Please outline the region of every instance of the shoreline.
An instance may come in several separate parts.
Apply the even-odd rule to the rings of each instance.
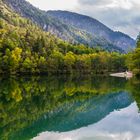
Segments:
[[[134,77],[133,76],[133,73],[131,72],[122,72],[118,73],[114,73],[110,74],[110,76],[115,77],[130,78]]]

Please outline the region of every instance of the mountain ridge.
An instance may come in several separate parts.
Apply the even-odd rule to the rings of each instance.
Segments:
[[[55,17],[51,15],[46,11],[41,10],[35,7],[31,4],[28,2],[24,0],[4,0],[4,2],[8,5],[15,11],[22,16],[31,20],[35,23],[37,24],[44,30],[51,33],[64,40],[74,44],[83,44],[87,45],[91,47],[96,47],[100,46],[102,48],[111,52],[115,51],[123,53],[129,50],[125,49],[124,49],[120,47],[119,47],[115,44],[114,44],[106,38],[103,37],[96,34],[94,34],[94,35],[87,31],[83,29],[79,29],[78,27],[64,23],[62,20]],[[133,44],[135,44],[135,41],[133,40],[134,41]],[[110,30],[112,29],[107,28]],[[134,47],[133,45],[132,49]],[[96,21],[98,22],[97,19]],[[105,24],[104,26],[106,27]],[[100,24],[102,24],[101,22]]]
[[[47,13],[52,16],[56,18],[57,18],[65,23],[69,24],[85,31],[93,35],[93,37],[95,33],[97,36],[105,38],[110,42],[121,48],[121,47],[125,50],[126,50],[129,44],[134,47],[135,45],[134,41],[130,36],[119,31],[114,31],[99,21],[95,19],[90,17],[90,16],[80,14],[73,12],[57,10],[55,11],[48,11]]]

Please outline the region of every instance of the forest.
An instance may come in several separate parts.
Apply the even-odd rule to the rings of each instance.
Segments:
[[[80,44],[76,45],[72,45],[59,39],[54,37],[50,33],[44,32],[31,22],[22,18],[15,21],[15,17],[13,20],[10,20],[11,24],[10,24],[5,20],[0,20],[0,73],[7,73],[11,74],[20,73],[32,73],[30,74],[37,73],[72,73],[75,71],[90,73],[92,72],[97,73],[102,73],[108,71],[116,71],[125,69],[125,55],[119,54],[114,52],[112,53],[107,52],[98,48],[90,48],[86,46]]]
[[[136,50],[134,52],[127,54],[123,54],[116,52],[109,52],[98,47],[93,47],[91,48],[87,46],[80,44],[71,44],[56,37],[47,32],[44,31],[39,27],[35,24],[29,20],[22,17],[15,13],[10,11],[7,7],[2,9],[0,14],[2,18],[0,20],[0,73],[3,74],[5,73],[10,74],[63,74],[82,73],[105,74],[111,72],[115,72],[124,71],[128,69],[131,70],[138,75],[140,72],[140,37],[138,37],[137,46]]]
[[[126,63],[128,68],[129,68],[129,70],[133,71],[133,72],[136,76],[140,76],[140,33],[137,38],[137,40],[136,49],[132,52],[128,54],[127,55],[127,59]]]
[[[103,48],[100,46],[92,46],[75,43],[70,43],[59,38],[49,32],[45,31],[36,23],[28,19],[21,16],[15,12],[4,3],[5,0],[0,0],[0,80],[0,139],[5,140],[26,140],[31,139],[44,132],[58,132],[58,133],[78,130],[99,122],[113,113],[119,113],[118,119],[113,119],[120,121],[127,118],[131,120],[129,126],[133,125],[134,132],[140,132],[135,128],[135,123],[140,123],[138,116],[140,111],[140,98],[139,94],[140,88],[140,82],[139,78],[140,74],[140,33],[137,38],[136,48],[127,53],[123,51],[115,51],[115,48]],[[135,76],[129,80],[122,78],[107,76],[111,73],[120,72],[125,72],[126,70],[132,72]],[[84,38],[83,34],[77,30],[75,34],[80,34]],[[110,121],[107,125],[102,125],[102,129],[110,125]],[[122,134],[122,127],[116,134]],[[114,123],[110,118],[113,127],[118,121]],[[121,114],[121,110],[127,114]],[[41,20],[45,20],[43,16]],[[81,40],[80,36],[77,40]],[[130,108],[135,106],[138,108]],[[129,116],[129,112],[133,117]],[[123,130],[127,130],[124,126]],[[34,17],[36,19],[36,13]],[[37,17],[41,17],[39,14]],[[129,109],[124,111],[123,109]],[[111,136],[114,136],[112,132]],[[62,30],[59,25],[60,30]]]

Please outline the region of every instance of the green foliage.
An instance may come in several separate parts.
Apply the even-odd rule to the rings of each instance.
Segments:
[[[138,76],[140,76],[140,34],[137,39],[137,46],[134,52],[129,54],[127,60],[127,65],[129,68],[129,69],[133,71],[133,73],[137,75]]]
[[[121,85],[118,79],[113,78],[101,77],[64,77],[46,77],[27,77],[21,78],[23,77],[17,78],[0,78],[0,132],[0,136],[1,140],[12,139],[11,136],[15,134],[19,134],[20,135],[19,131],[21,131],[32,124],[42,116],[49,112],[53,113],[60,108],[66,105],[66,104],[71,105],[75,102],[79,101],[81,102],[89,99],[95,96],[99,97],[110,93],[117,92],[124,90],[125,83],[126,83],[125,79],[122,79]],[[20,136],[12,138],[15,139],[20,139]],[[29,131],[28,134],[32,134]],[[31,139],[30,137],[25,139]]]
[[[96,103],[95,104],[95,109],[98,104],[97,100],[101,97],[105,97],[106,100],[106,95],[109,95],[109,99],[111,99],[111,94],[116,94],[122,91],[127,91],[131,93],[130,96],[134,96],[139,107],[140,101],[139,91],[140,91],[139,81],[132,79],[128,81],[124,79],[120,79],[112,77],[100,77],[102,76],[96,77],[87,76],[81,77],[71,77],[67,76],[61,77],[58,76],[54,77],[41,77],[34,77],[4,78],[0,78],[0,136],[1,140],[9,140],[30,139],[40,133],[33,130],[37,127],[31,127],[31,133],[26,129],[35,124],[36,121],[43,117],[48,113],[52,114],[58,112],[67,105],[72,107],[77,102],[81,102],[84,111],[86,105],[86,101],[95,97],[92,104]],[[23,129],[27,130],[26,133],[22,133]],[[79,107],[76,111],[82,111]],[[120,102],[121,102],[121,98],[117,98]],[[68,115],[73,115],[73,112]],[[45,126],[50,126],[45,123]],[[81,106],[78,104],[80,108]],[[16,137],[11,137],[14,136]]]
[[[49,74],[60,73],[73,73],[77,72],[88,73],[102,73],[114,71],[120,71],[126,69],[124,61],[125,61],[125,55],[121,55],[117,53],[109,53],[102,50],[98,48],[90,48],[81,44],[77,45],[73,45],[63,41],[51,35],[50,33],[42,31],[38,26],[34,24],[29,20],[23,18],[18,15],[12,11],[5,5],[1,2],[1,9],[0,30],[0,73],[5,73],[14,74],[18,73],[37,74],[45,73]]]

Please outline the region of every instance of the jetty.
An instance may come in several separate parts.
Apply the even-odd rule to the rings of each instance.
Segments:
[[[119,77],[127,78],[128,79],[133,77],[133,73],[131,72],[126,72],[128,71],[124,72],[110,74],[110,76]]]

